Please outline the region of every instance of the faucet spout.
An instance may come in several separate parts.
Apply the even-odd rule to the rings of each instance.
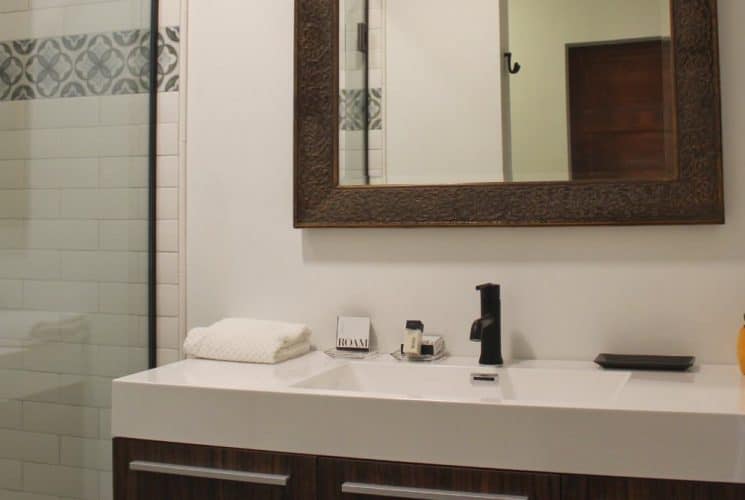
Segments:
[[[479,363],[483,365],[502,365],[503,361],[501,349],[501,309],[500,286],[492,283],[477,286],[477,290],[481,292],[481,317],[475,320],[472,326],[469,340],[481,342],[481,352]]]

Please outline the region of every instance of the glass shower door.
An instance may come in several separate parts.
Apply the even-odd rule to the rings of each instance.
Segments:
[[[151,315],[151,153],[150,36],[151,0],[74,0],[35,2],[0,1],[0,500],[106,499],[112,497],[110,419],[111,379],[148,368]]]

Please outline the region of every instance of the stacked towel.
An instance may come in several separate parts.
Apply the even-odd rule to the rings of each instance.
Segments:
[[[310,338],[311,332],[307,325],[241,318],[227,318],[205,328],[195,328],[188,333],[184,346],[185,353],[191,357],[240,362],[273,364],[297,357],[311,351]]]

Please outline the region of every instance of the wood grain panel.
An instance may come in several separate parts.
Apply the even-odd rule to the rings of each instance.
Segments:
[[[356,482],[390,486],[422,488],[448,491],[518,495],[525,495],[531,500],[560,500],[560,476],[551,474],[495,471],[480,469],[461,468],[341,459],[320,458],[319,463],[319,498],[326,500],[362,500],[387,497],[364,497],[340,493],[342,482]]]
[[[114,478],[115,500],[214,500],[316,500],[316,470],[314,457],[239,450],[235,449],[123,439],[114,439]],[[136,460],[270,474],[287,474],[291,477],[287,487],[258,485],[211,479],[205,479],[129,471],[129,463]]]

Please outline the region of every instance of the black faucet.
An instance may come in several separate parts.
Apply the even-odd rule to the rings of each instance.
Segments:
[[[481,352],[479,363],[483,365],[503,365],[503,360],[501,350],[501,314],[500,285],[490,283],[481,285],[476,288],[481,294],[481,317],[473,322],[469,340],[474,341],[481,341]]]

